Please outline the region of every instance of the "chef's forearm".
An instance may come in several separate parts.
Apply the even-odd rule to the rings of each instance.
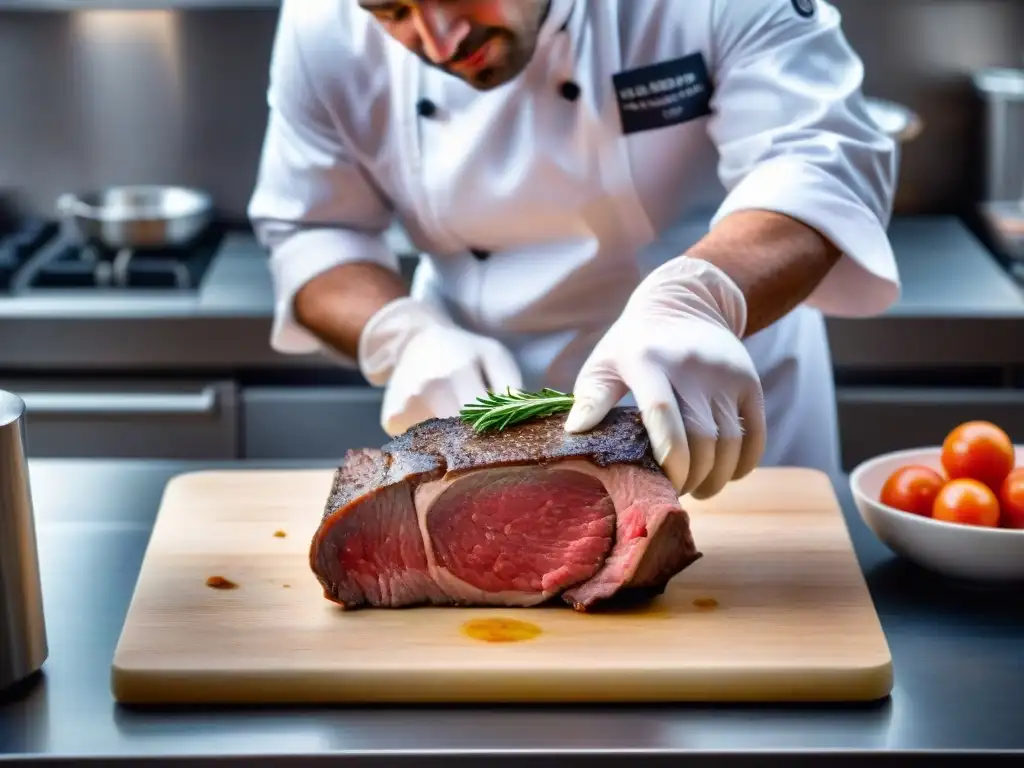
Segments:
[[[397,274],[379,265],[368,263],[349,263],[332,268],[310,281],[296,293],[293,306],[296,320],[329,347],[353,359],[357,357],[360,333],[371,317],[386,304],[408,294],[405,284]]]
[[[689,251],[689,255],[704,259],[720,268],[734,280],[747,300],[747,322],[744,335],[749,337],[780,319],[806,299],[826,276],[841,256],[841,252],[826,238],[814,229],[790,217],[770,211],[752,210],[736,212],[721,220],[711,232]]]

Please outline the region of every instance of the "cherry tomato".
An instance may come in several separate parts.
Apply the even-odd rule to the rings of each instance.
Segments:
[[[882,488],[879,499],[881,503],[905,512],[926,516],[931,516],[935,498],[946,481],[938,472],[929,467],[917,465],[908,465],[897,469],[888,477]]]
[[[1015,464],[1014,447],[1008,435],[999,427],[989,422],[981,421],[971,421],[959,425],[948,434],[942,445],[941,462],[950,480],[965,478],[977,480],[997,492]]]
[[[1005,528],[1024,529],[1024,467],[1019,467],[1010,473],[1005,479],[1000,491],[1001,517],[1000,525]]]
[[[935,500],[932,515],[934,519],[947,522],[986,527],[998,527],[1000,519],[1000,507],[998,498],[993,490],[977,480],[966,478],[949,481],[940,491]]]

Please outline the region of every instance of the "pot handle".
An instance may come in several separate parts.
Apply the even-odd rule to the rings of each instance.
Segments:
[[[56,204],[56,208],[59,215],[72,218],[77,217],[85,217],[94,218],[98,216],[99,212],[98,208],[85,202],[75,194],[69,193],[64,193],[58,197]]]
[[[88,217],[93,209],[74,194],[64,192],[56,201],[57,216],[62,236],[74,240],[80,240],[85,237],[79,222],[79,217]]]
[[[63,216],[74,216],[77,212],[82,202],[74,195],[69,193],[66,193],[59,196],[56,202],[56,209],[58,213]]]

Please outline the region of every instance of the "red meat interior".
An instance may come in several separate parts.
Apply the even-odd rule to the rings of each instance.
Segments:
[[[324,536],[317,554],[322,568],[334,586],[335,598],[344,603],[359,604],[367,600],[374,604],[401,605],[431,596],[443,597],[443,593],[430,577],[422,538],[408,485],[396,485],[370,496],[344,514],[336,518]]]
[[[597,572],[612,546],[615,529],[614,505],[600,479],[572,470],[531,466],[481,470],[456,480],[437,497],[427,514],[427,531],[438,565],[472,586],[490,592],[512,591],[533,593],[558,591],[585,580]]]

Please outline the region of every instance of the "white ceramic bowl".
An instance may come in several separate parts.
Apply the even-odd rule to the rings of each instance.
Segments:
[[[925,465],[941,472],[940,446],[890,452],[866,461],[857,466],[850,476],[850,485],[855,504],[863,520],[879,539],[895,553],[927,569],[955,578],[984,582],[1024,581],[1024,530],[987,528],[944,522],[904,512],[882,504],[878,500],[883,485],[888,476],[899,467],[910,464]],[[1024,446],[1017,445],[1016,450],[1018,467],[1024,459]]]

